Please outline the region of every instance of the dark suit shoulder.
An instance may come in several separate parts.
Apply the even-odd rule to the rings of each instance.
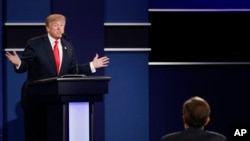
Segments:
[[[48,40],[48,35],[47,34],[43,34],[43,35],[36,36],[28,40],[27,43],[32,44],[42,41],[46,40],[47,38]]]
[[[42,34],[44,35],[41,35],[33,37],[30,39],[28,40],[30,41],[39,40],[37,39],[41,40],[40,39],[48,37],[48,35],[46,34]]]
[[[181,136],[182,132],[174,132],[172,133],[166,134],[161,137],[161,141],[173,141],[177,138],[175,137]]]
[[[206,130],[205,133],[210,134],[208,135],[213,136],[217,138],[218,140],[219,141],[226,141],[226,136],[224,136],[224,135],[217,132],[211,131]]]
[[[63,38],[61,38],[62,45],[65,46],[72,46],[72,44],[67,40]]]
[[[46,45],[50,45],[49,39],[47,34],[42,34],[44,35],[37,36],[32,38],[28,40],[26,44],[26,48],[35,47],[41,46],[45,44]]]
[[[211,131],[208,131],[196,129],[190,129],[179,132],[176,132],[164,135],[163,137],[162,135],[161,141],[201,141],[199,140],[206,141],[225,141],[227,140],[225,136],[219,133]]]

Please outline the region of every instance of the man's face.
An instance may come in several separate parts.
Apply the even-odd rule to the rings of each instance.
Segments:
[[[54,38],[57,39],[61,38],[63,33],[64,33],[65,23],[65,21],[61,20],[55,20],[57,21],[53,21],[47,26],[46,27],[47,32]]]

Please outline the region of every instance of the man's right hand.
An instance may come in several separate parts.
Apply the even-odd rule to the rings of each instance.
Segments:
[[[13,51],[13,53],[11,53],[7,51],[5,54],[5,55],[10,62],[16,66],[20,66],[18,65],[22,62],[21,61],[17,53],[15,52],[17,51]]]

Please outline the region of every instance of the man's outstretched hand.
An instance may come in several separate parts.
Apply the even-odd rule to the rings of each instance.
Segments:
[[[17,51],[13,51],[13,53],[7,52],[6,51],[5,55],[10,62],[16,66],[18,66],[19,65],[21,61],[17,53],[15,52]]]
[[[95,68],[107,67],[109,63],[109,58],[106,56],[98,58],[99,56],[97,53],[93,60],[93,64]]]

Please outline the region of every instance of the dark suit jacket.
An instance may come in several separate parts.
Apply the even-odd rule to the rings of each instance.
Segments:
[[[32,81],[51,77],[56,77],[57,75],[55,67],[55,63],[53,55],[53,51],[47,34],[41,36],[33,38],[27,42],[25,49],[21,58],[21,65],[19,69],[15,69],[16,72],[20,73],[28,71],[27,78],[28,81]],[[63,51],[63,57],[59,76],[60,75],[68,74],[72,74],[76,73],[76,56],[74,50],[72,46],[69,42],[62,38],[61,40]],[[89,63],[83,65],[79,65],[79,73],[90,74],[91,72],[89,64]]]
[[[26,72],[27,70],[27,79],[24,83],[22,90],[22,98],[28,87],[29,82],[33,82],[35,80],[44,79],[46,78],[57,77],[56,68],[53,53],[52,47],[51,45],[47,34],[42,35],[31,39],[27,42],[26,46],[21,58],[21,65],[19,69],[15,68],[15,72],[20,73]],[[78,67],[78,72],[80,73],[87,74],[91,74],[91,71],[89,63],[84,64],[80,65],[76,65],[77,61],[73,46],[66,40],[62,38],[61,41],[63,53],[62,62],[60,71],[59,75],[70,74],[75,74],[77,69],[76,70],[76,66]]]
[[[189,128],[183,131],[172,133],[165,135],[161,138],[161,141],[225,141],[227,140],[225,136],[221,134],[211,131],[202,130],[201,128]]]

